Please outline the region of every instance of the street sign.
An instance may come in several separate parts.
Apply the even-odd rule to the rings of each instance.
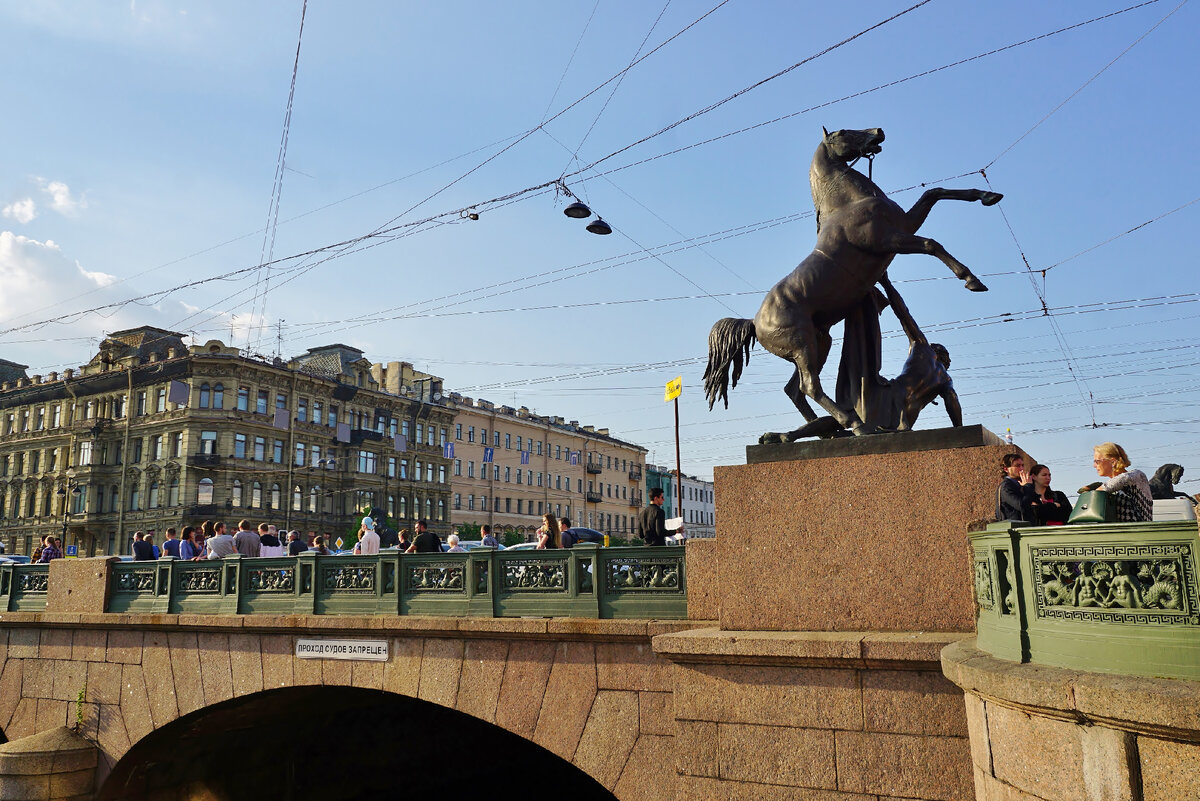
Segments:
[[[67,545],[65,548],[65,556],[68,558],[74,558],[78,556],[78,545]]]
[[[483,463],[486,464],[492,463],[494,458],[494,448],[490,447],[485,447],[484,452]]]
[[[682,392],[682,375],[675,379],[666,383],[664,402],[669,402],[679,397]]]
[[[343,539],[340,536],[335,542],[336,547],[339,551],[343,549],[344,543]]]
[[[443,458],[451,459],[455,457],[455,452],[454,443],[450,442],[446,442],[443,446]]]

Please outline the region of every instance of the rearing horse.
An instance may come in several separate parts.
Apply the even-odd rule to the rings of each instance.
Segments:
[[[936,256],[972,291],[986,291],[986,286],[936,240],[916,235],[934,205],[942,199],[977,201],[989,206],[1001,201],[1002,194],[979,190],[930,189],[906,212],[867,177],[852,168],[857,160],[880,153],[885,132],[878,129],[826,131],[810,166],[810,182],[818,226],[817,245],[811,254],[769,291],[753,321],[727,317],[715,323],[709,336],[709,360],[703,377],[710,410],[719,397],[727,408],[731,366],[734,388],[756,340],[768,351],[795,364],[796,369],[784,390],[809,423],[817,418],[806,398],[814,399],[843,427],[858,435],[879,430],[871,421],[864,421],[853,405],[839,404],[824,391],[819,376],[832,347],[831,327],[868,307],[868,315],[878,316],[876,283],[882,279],[895,255],[922,253]],[[872,341],[853,342],[848,328],[844,348],[880,349],[877,322]],[[870,374],[849,377],[860,382],[879,380],[877,370]]]

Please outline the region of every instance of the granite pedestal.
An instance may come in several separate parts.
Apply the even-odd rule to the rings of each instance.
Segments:
[[[980,426],[748,447],[746,465],[715,468],[719,621],[722,630],[971,632],[975,628],[967,530],[993,517],[1002,455],[1019,450]]]

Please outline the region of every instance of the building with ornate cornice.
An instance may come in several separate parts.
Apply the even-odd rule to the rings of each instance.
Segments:
[[[609,430],[532,412],[528,408],[501,406],[451,393],[448,402],[455,409],[452,519],[455,524],[490,524],[494,533],[514,533],[531,540],[545,512],[570,519],[575,526],[590,528],[621,537],[634,536],[636,515],[644,500],[642,476],[647,449],[611,436]]]
[[[442,454],[453,430],[454,410],[441,400],[441,379],[414,371],[408,363],[371,364],[358,349],[338,344],[315,348],[292,360],[262,360],[215,340],[188,348],[179,333],[147,326],[110,334],[89,363],[77,370],[28,377],[24,366],[3,360],[0,369],[0,537],[9,553],[31,553],[43,534],[64,534],[64,544],[77,546],[80,556],[128,552],[132,532],[198,525],[205,520],[268,522],[309,533],[329,533],[334,540],[356,524],[365,507],[384,509],[403,527],[425,517],[441,536],[450,532],[450,460]]]

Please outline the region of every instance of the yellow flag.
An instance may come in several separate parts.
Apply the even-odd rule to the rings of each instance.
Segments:
[[[673,380],[666,383],[665,390],[664,402],[669,402],[680,396],[682,392],[682,375]]]

